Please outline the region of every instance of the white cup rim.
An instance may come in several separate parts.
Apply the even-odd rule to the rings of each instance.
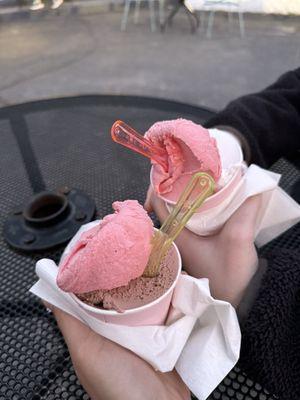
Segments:
[[[212,195],[210,196],[206,199],[205,200],[203,204],[212,202],[213,201],[218,197],[222,197],[223,193],[232,182],[236,179],[238,174],[241,172],[239,168],[236,168],[236,170],[227,183],[222,188]],[[176,201],[168,199],[164,195],[160,194],[158,196],[164,201],[168,204],[172,205],[176,205]],[[151,186],[155,191],[154,187],[153,180],[153,172],[154,168],[152,165],[150,172],[150,182]],[[242,165],[241,163],[241,167],[242,169]]]
[[[74,300],[81,306],[86,310],[95,314],[105,315],[110,316],[116,316],[134,314],[145,310],[152,307],[163,300],[163,299],[169,295],[172,290],[174,290],[180,276],[182,267],[182,262],[180,253],[176,244],[172,241],[172,246],[174,247],[175,251],[178,261],[178,269],[176,277],[171,285],[166,292],[162,293],[164,294],[153,301],[142,306],[126,310],[121,313],[114,310],[108,310],[102,309],[88,305],[82,301],[73,293],[69,293],[73,300]],[[157,230],[156,228],[153,229]]]

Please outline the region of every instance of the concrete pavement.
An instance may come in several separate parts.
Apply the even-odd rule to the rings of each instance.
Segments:
[[[246,38],[240,39],[237,21],[230,27],[225,13],[216,16],[212,39],[208,40],[201,29],[194,35],[190,34],[189,24],[186,15],[182,12],[177,15],[172,26],[163,34],[159,32],[151,33],[148,10],[142,9],[138,25],[134,25],[131,17],[126,33],[120,31],[122,8],[119,4],[113,12],[107,4],[100,7],[95,4],[86,8],[65,6],[55,12],[44,11],[26,14],[18,18],[0,19],[0,106],[45,98],[67,96],[82,94],[130,94],[161,97],[219,109],[232,99],[243,94],[256,91],[273,82],[281,73],[300,65],[300,29],[299,18],[281,17],[245,14],[246,28]]]

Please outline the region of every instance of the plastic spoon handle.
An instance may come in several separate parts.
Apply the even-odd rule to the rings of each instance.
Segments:
[[[151,277],[157,275],[159,271],[160,264],[163,258],[167,253],[173,242],[177,237],[185,226],[188,221],[198,208],[202,205],[206,198],[210,196],[214,191],[215,183],[212,177],[206,173],[199,172],[193,175],[172,211],[164,222],[159,231],[156,232],[153,238],[152,245],[152,249],[144,275]]]
[[[111,129],[111,133],[112,139],[116,142],[149,158],[152,159],[162,166],[165,171],[169,170],[168,169],[168,164],[167,159],[166,152],[155,145],[122,121],[118,120],[113,125]]]

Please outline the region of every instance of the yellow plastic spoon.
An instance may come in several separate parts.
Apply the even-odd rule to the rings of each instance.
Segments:
[[[161,227],[154,235],[152,241],[152,248],[148,262],[143,275],[147,277],[153,277],[158,275],[161,262],[167,253],[171,246],[173,241],[175,240],[185,226],[188,221],[195,212],[214,191],[215,183],[214,179],[208,174],[203,172],[199,172],[193,175],[172,211],[167,218]]]

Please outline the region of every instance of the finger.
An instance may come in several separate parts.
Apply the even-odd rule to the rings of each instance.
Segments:
[[[225,230],[230,230],[238,236],[240,240],[244,238],[248,240],[251,239],[253,241],[257,222],[260,208],[262,199],[262,195],[256,195],[247,199],[231,217],[227,222],[225,226]]]
[[[153,192],[152,197],[152,203],[153,209],[157,217],[161,223],[162,224],[166,219],[169,215],[169,212],[164,201],[155,194]],[[193,248],[195,241],[195,240],[200,242],[200,237],[196,235],[192,232],[186,229],[183,229],[180,234],[175,241],[178,246],[180,251],[182,251],[187,244],[190,244],[191,248]]]
[[[75,350],[78,345],[78,343],[82,343],[87,336],[88,336],[90,332],[90,328],[88,327],[76,318],[56,307],[50,304],[51,310],[56,320],[58,326],[62,334],[71,353]],[[48,307],[48,302],[43,303]]]
[[[146,199],[144,206],[144,207],[148,213],[153,212],[155,212],[156,216],[157,216],[161,223],[166,219],[169,214],[169,213],[166,207],[165,202],[156,195],[152,187],[153,186],[149,186]]]
[[[169,213],[164,201],[157,196],[157,195],[153,193],[152,196],[152,204],[153,210],[155,213],[160,222],[163,223],[167,217],[168,217]]]
[[[47,310],[47,311],[52,312],[53,312],[53,310],[54,306],[46,301],[44,300],[42,300],[42,304],[44,305]]]
[[[153,212],[152,199],[154,191],[153,190],[152,186],[150,185],[148,188],[148,189],[145,202],[144,205],[145,210],[149,213]]]

